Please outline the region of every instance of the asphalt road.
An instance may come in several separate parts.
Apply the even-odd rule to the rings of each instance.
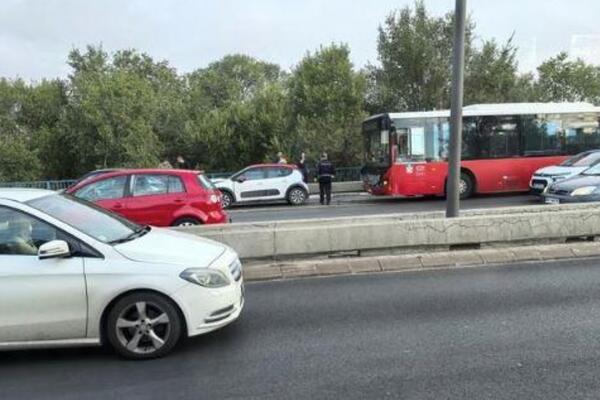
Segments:
[[[600,260],[568,261],[558,263],[530,264],[495,267],[356,276],[248,284],[246,309],[239,321],[223,330],[188,341],[168,358],[143,362],[123,361],[100,349],[50,350],[0,353],[0,399],[387,399],[597,399],[600,389]]]
[[[250,205],[234,207],[228,211],[234,223],[247,222],[257,222],[298,219],[313,219],[362,215],[372,215],[394,213],[412,213],[441,210],[445,210],[446,205],[444,198],[414,198],[410,199],[392,198],[380,198],[365,194],[340,194],[334,197],[331,206],[319,206],[317,196],[313,195],[305,206],[293,207],[283,203],[264,205]],[[528,194],[503,194],[501,195],[481,195],[461,201],[461,209],[489,208],[541,204],[539,198]]]

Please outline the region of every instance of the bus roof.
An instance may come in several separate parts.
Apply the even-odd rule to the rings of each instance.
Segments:
[[[463,107],[463,116],[510,115],[540,114],[575,113],[596,112],[600,112],[600,107],[597,107],[590,103],[580,102],[572,103],[504,103],[476,104]],[[392,119],[425,118],[441,118],[450,116],[450,110],[438,110],[434,111],[414,112],[388,113],[375,115],[370,117],[365,121],[378,118],[384,115],[388,115]]]

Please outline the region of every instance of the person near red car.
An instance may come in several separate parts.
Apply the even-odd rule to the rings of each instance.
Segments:
[[[78,198],[95,203],[103,208],[113,211],[130,220],[140,224],[159,226],[188,226],[206,224],[226,223],[229,219],[221,204],[221,194],[203,174],[197,171],[170,169],[123,169],[94,176],[84,180],[65,191]]]

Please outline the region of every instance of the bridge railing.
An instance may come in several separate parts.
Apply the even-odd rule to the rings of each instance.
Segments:
[[[31,181],[9,182],[0,182],[0,188],[32,188],[52,190],[62,190],[66,189],[70,186],[76,182],[76,180],[51,180],[47,181]]]
[[[7,182],[0,182],[0,188],[33,188],[53,190],[62,190],[66,189],[75,183],[77,180],[70,179],[68,180],[27,181]],[[336,182],[342,182],[359,181],[361,167],[341,167],[336,169]],[[209,179],[226,178],[232,175],[235,172],[213,172],[209,173],[206,173]],[[314,167],[309,170],[309,182],[314,181],[315,175]]]

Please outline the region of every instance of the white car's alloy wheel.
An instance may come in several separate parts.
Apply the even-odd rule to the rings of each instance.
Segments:
[[[232,197],[229,193],[225,192],[222,192],[222,201],[221,199],[222,204],[222,208],[225,209],[229,208],[233,202],[233,198]]]
[[[167,314],[162,310],[156,304],[140,301],[123,310],[117,320],[116,329],[116,334],[121,344],[129,350],[135,353],[151,353],[163,347],[170,334],[171,328],[170,320]]]
[[[181,334],[181,321],[177,311],[171,302],[159,295],[152,293],[133,293],[117,302],[112,309],[108,317],[108,339],[114,349],[121,355],[128,358],[138,359],[159,357],[170,351],[178,341]]]
[[[303,204],[306,200],[306,194],[304,190],[299,188],[293,188],[288,195],[289,201],[292,205],[299,205]]]

